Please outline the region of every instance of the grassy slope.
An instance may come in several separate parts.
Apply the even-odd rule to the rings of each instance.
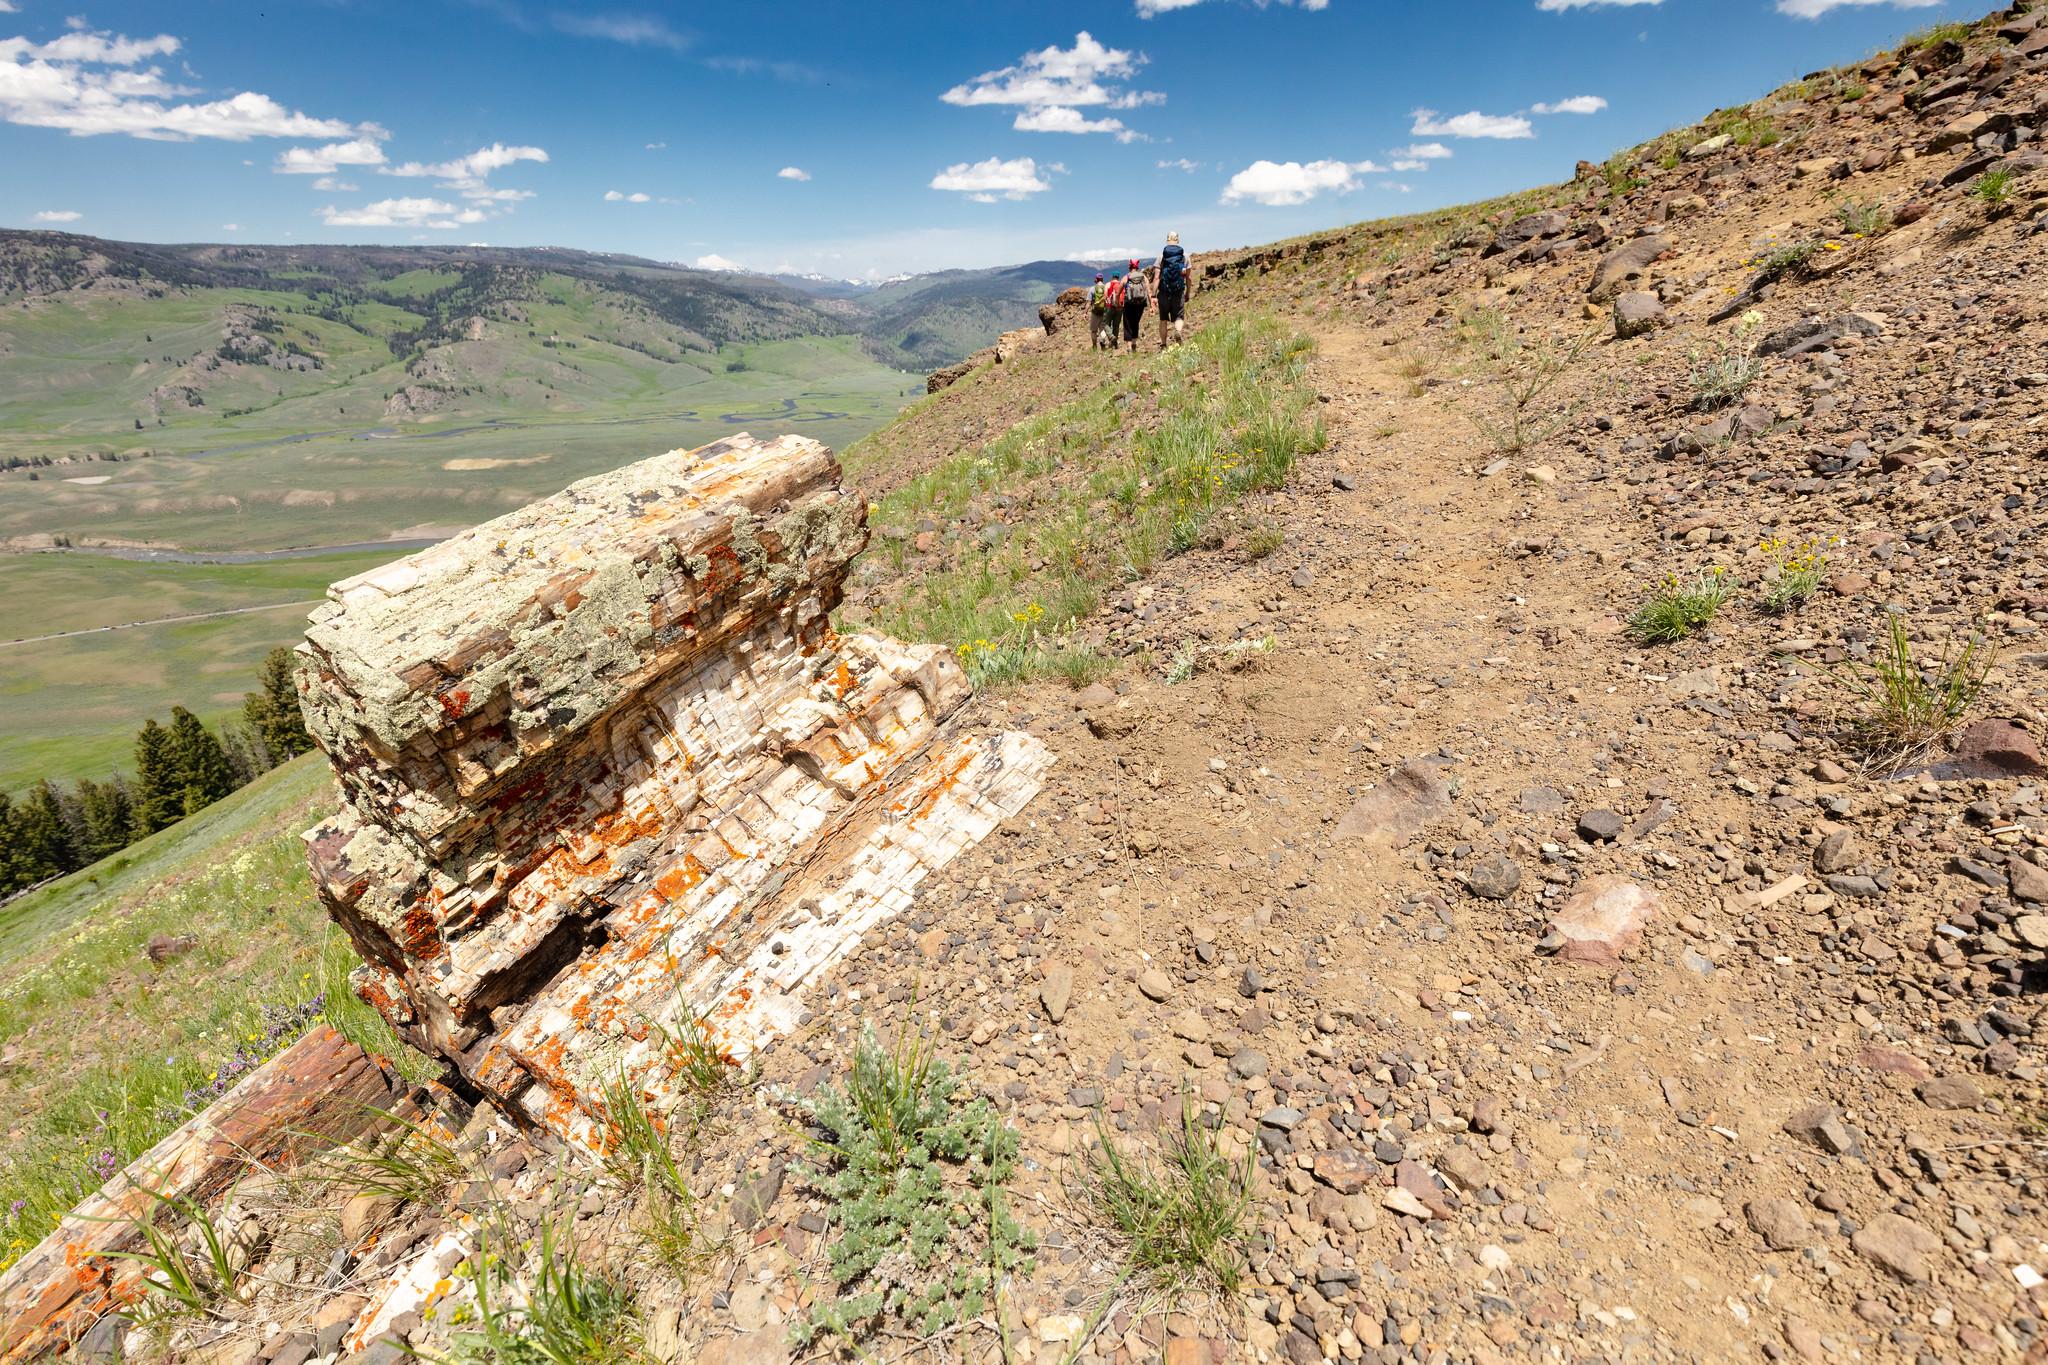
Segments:
[[[354,954],[312,898],[299,833],[332,807],[336,799],[323,757],[312,755],[279,769],[226,800],[97,865],[0,908],[0,1111],[8,1115],[0,1148],[0,1267],[40,1236],[111,1163],[125,1163],[182,1120],[187,1093],[239,1075],[235,1060],[274,1050],[296,1033],[268,1028],[281,1013],[311,1013],[318,998],[330,1019],[364,1044],[394,1056],[404,1055],[377,1018],[344,989]],[[143,947],[157,933],[197,937],[192,952],[160,968],[149,963]]]

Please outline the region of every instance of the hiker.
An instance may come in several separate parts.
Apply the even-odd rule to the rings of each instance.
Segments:
[[[1149,289],[1146,275],[1138,259],[1131,259],[1123,280],[1123,305],[1122,314],[1124,338],[1133,354],[1137,350],[1142,318],[1149,301]]]
[[[1104,322],[1102,341],[1104,349],[1111,351],[1117,350],[1123,321],[1125,283],[1122,277],[1116,277],[1109,280],[1105,289]]]
[[[1091,346],[1099,352],[1109,344],[1106,332],[1108,287],[1103,274],[1097,272],[1089,297]]]
[[[1163,249],[1155,267],[1161,351],[1181,341],[1184,335],[1186,298],[1191,291],[1192,281],[1187,259],[1177,232],[1169,232]]]

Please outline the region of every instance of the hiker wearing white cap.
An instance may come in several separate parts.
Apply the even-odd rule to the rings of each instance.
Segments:
[[[1160,346],[1162,350],[1181,340],[1184,332],[1185,302],[1192,289],[1192,279],[1187,260],[1176,231],[1167,235],[1166,244],[1154,268],[1160,333]]]

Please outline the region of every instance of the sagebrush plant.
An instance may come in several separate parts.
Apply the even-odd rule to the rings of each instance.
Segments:
[[[834,1295],[820,1300],[792,1329],[799,1345],[825,1335],[855,1342],[892,1321],[929,1336],[974,1318],[995,1302],[1005,1277],[1030,1271],[1034,1237],[1010,1213],[1005,1186],[1015,1169],[1019,1138],[986,1097],[963,1098],[959,1077],[935,1055],[930,1038],[908,1023],[887,1048],[867,1029],[857,1047],[846,1083],[794,1101],[822,1135],[813,1139],[820,1159],[804,1176],[830,1200],[837,1233],[827,1252]]]
[[[1761,604],[1764,610],[1774,614],[1783,612],[1808,600],[1823,582],[1828,561],[1827,551],[1839,543],[1839,537],[1829,537],[1824,541],[1808,540],[1798,545],[1781,537],[1769,537],[1760,541],[1759,548],[1766,557],[1772,571]]]
[[[1084,1201],[1123,1242],[1127,1269],[1169,1295],[1204,1287],[1228,1296],[1236,1291],[1244,1272],[1244,1244],[1251,1230],[1256,1169],[1253,1149],[1248,1144],[1240,1158],[1227,1157],[1190,1096],[1183,1096],[1180,1128],[1164,1138],[1161,1152],[1154,1157],[1123,1149],[1097,1116],[1098,1144],[1090,1151],[1081,1179]]]
[[[1629,618],[1628,627],[1632,637],[1642,644],[1670,643],[1684,639],[1713,620],[1733,592],[1733,585],[1724,567],[1714,566],[1684,580],[1669,574]]]
[[[1888,613],[1887,626],[1872,660],[1848,661],[1830,670],[1829,676],[1854,700],[1856,710],[1845,727],[1852,746],[1876,758],[1899,760],[1915,755],[1950,734],[1977,703],[1996,660],[1996,650],[1979,629],[1958,640],[1953,638],[1938,658],[1926,662],[1915,655],[1907,622],[1899,613]]]
[[[1761,313],[1751,309],[1740,316],[1735,326],[1709,345],[1689,349],[1688,381],[1693,393],[1693,407],[1710,412],[1729,406],[1741,398],[1766,370],[1765,360],[1756,353],[1755,335],[1765,321]]]
[[[644,1365],[643,1328],[634,1294],[609,1272],[584,1264],[562,1215],[552,1210],[541,1218],[537,1237],[524,1238],[500,1210],[484,1220],[476,1251],[459,1266],[454,1278],[474,1292],[474,1309],[464,1305],[452,1310],[452,1365]]]
[[[1492,407],[1474,410],[1470,418],[1483,437],[1498,453],[1509,455],[1527,452],[1559,433],[1577,414],[1580,403],[1564,398],[1559,390],[1566,375],[1595,338],[1591,332],[1561,339],[1544,334],[1525,334],[1514,322],[1495,309],[1475,309],[1459,319],[1458,336],[1471,357],[1470,367],[1477,375]]]

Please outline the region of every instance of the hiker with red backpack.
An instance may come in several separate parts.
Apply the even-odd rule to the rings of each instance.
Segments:
[[[1121,282],[1123,336],[1132,353],[1136,353],[1143,314],[1149,302],[1149,289],[1146,275],[1137,259],[1131,259]]]
[[[1185,326],[1185,302],[1192,289],[1192,276],[1177,232],[1170,232],[1155,268],[1156,274],[1161,351],[1182,340]]]
[[[1109,279],[1105,288],[1105,317],[1103,339],[1104,348],[1111,351],[1117,351],[1122,328],[1124,303],[1124,279],[1120,276]]]

